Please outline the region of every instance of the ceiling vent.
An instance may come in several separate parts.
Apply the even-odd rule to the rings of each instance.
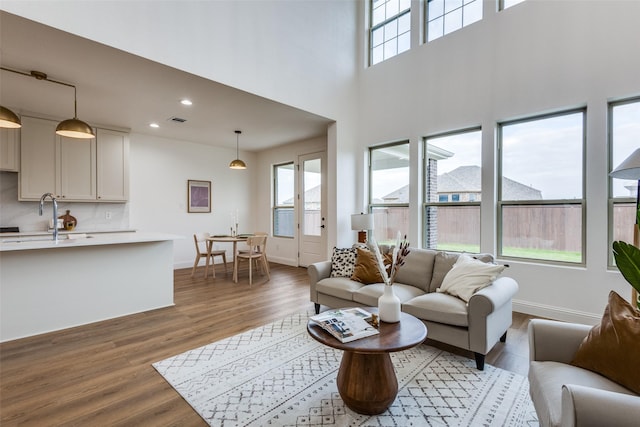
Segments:
[[[175,117],[169,117],[168,121],[170,121],[178,123],[183,123],[187,121],[187,120],[183,118],[173,116]]]

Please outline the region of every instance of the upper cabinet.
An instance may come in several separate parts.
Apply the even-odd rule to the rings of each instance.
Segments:
[[[101,201],[127,201],[129,189],[129,137],[127,133],[117,131],[102,129],[97,129],[97,198]]]
[[[0,171],[19,172],[19,149],[20,129],[16,129],[0,128]]]
[[[38,200],[45,193],[50,192],[63,201],[86,202],[125,202],[128,198],[128,151],[129,147],[128,134],[123,132],[101,129],[97,129],[97,137],[93,139],[77,139],[58,136],[54,133],[58,122],[49,120],[29,117],[22,117],[21,155],[19,187],[19,200]]]

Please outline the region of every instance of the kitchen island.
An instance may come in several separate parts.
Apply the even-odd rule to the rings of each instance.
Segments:
[[[11,340],[173,305],[173,241],[183,237],[160,233],[125,232],[121,233],[103,233],[71,235],[54,242],[50,236],[15,236],[0,239],[0,342]]]

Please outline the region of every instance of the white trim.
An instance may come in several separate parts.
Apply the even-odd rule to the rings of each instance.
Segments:
[[[568,309],[562,307],[552,306],[542,304],[532,303],[520,300],[513,300],[512,304],[513,308],[513,311],[544,318],[582,324],[594,325],[599,323],[601,319],[601,314],[596,314],[580,311]]]

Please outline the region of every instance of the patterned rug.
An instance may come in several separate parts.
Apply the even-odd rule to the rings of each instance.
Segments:
[[[160,373],[209,425],[218,426],[537,426],[538,422],[528,394],[528,382],[525,377],[486,364],[483,372],[475,369],[475,362],[423,344],[412,349],[390,355],[397,373],[399,389],[398,396],[386,412],[375,416],[361,415],[345,407],[337,391],[336,378],[342,352],[323,345],[309,337],[306,328],[308,313],[289,315],[281,320],[178,355],[153,364],[154,368]]]

